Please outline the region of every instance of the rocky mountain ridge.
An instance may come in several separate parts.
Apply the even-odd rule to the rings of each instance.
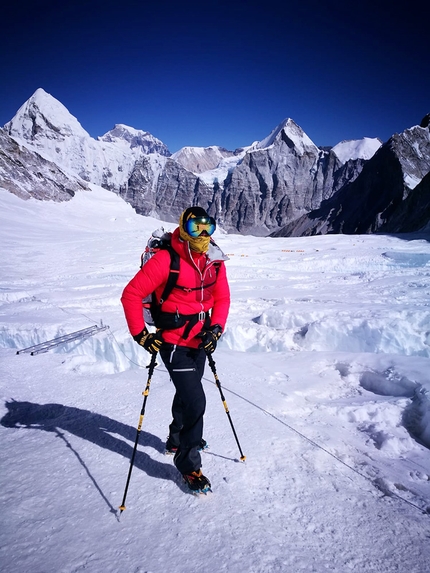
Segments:
[[[229,232],[262,235],[290,232],[347,232],[351,228],[377,229],[374,224],[364,225],[321,223],[315,227],[305,220],[306,216],[330,205],[329,211],[321,210],[321,217],[332,216],[339,197],[343,202],[347,188],[353,199],[350,204],[357,204],[356,195],[360,196],[364,170],[381,151],[381,140],[365,138],[356,142],[344,141],[330,149],[317,147],[292,119],[286,119],[261,141],[233,151],[215,146],[204,148],[184,148],[172,155],[162,142],[147,132],[120,124],[95,141],[62,104],[40,88],[18,111],[12,120],[5,125],[0,142],[0,186],[23,197],[31,195],[41,199],[41,188],[51,189],[43,198],[62,201],[91,182],[115,192],[132,205],[138,213],[157,217],[169,221],[176,221],[183,209],[192,204],[200,204],[216,217],[222,227]],[[399,175],[407,189],[417,186],[428,171],[427,148],[416,141],[417,134],[413,131],[403,149]],[[27,173],[37,173],[38,183],[33,194]],[[65,193],[55,190],[49,174],[60,179]],[[24,171],[17,168],[17,156],[25,154]],[[417,148],[425,155],[420,162],[415,158]],[[59,174],[48,168],[53,163]],[[44,169],[38,169],[42,162],[46,162]]]
[[[429,127],[414,126],[400,134],[395,134],[367,161],[358,177],[345,185],[334,195],[321,203],[320,207],[305,214],[274,233],[273,236],[301,236],[332,233],[361,234],[380,232],[409,232],[421,230],[430,220],[429,174],[430,170],[430,136]]]
[[[233,164],[244,154],[245,150],[241,148],[234,151],[230,151],[224,148],[217,146],[210,146],[205,148],[197,147],[184,147],[170,157],[181,164],[184,168],[198,175],[210,171],[217,169],[226,159],[233,158]]]
[[[98,140],[94,140],[60,102],[39,88],[28,101],[21,106],[12,120],[4,126],[6,133],[20,144],[38,153],[47,159],[54,162],[66,172],[84,180],[117,192],[120,186],[125,184],[137,160],[142,156],[152,152],[167,157],[170,153],[165,145],[147,132],[137,130],[123,126],[117,126]]]
[[[60,202],[69,200],[79,191],[89,191],[88,185],[80,178],[66,173],[53,162],[46,159],[36,152],[28,150],[26,146],[21,145],[8,134],[5,129],[0,128],[0,187],[26,200],[32,197],[41,200],[50,200]]]

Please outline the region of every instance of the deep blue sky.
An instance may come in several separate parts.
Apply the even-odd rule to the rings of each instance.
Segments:
[[[232,149],[263,139],[285,118],[292,117],[317,145],[334,145],[344,139],[379,137],[385,142],[392,134],[417,124],[430,109],[430,8],[415,0],[404,2],[360,0],[355,2],[332,0],[242,0],[176,0],[72,0],[9,0],[9,5],[0,9],[1,26],[0,35],[0,125],[4,125],[39,86],[64,104],[93,138],[102,135],[118,122],[149,131],[164,142],[172,152],[186,145],[202,146],[219,145]]]

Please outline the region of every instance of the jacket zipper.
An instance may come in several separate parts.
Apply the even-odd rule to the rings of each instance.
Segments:
[[[204,279],[207,271],[212,265],[213,267],[213,261],[209,261],[209,264],[204,266],[203,273],[202,272],[199,267],[193,259],[189,245],[188,246],[188,250],[190,258],[193,264],[199,273],[201,282],[200,293],[201,291],[201,306],[202,312],[204,309],[204,305],[202,304],[203,300],[204,290]]]

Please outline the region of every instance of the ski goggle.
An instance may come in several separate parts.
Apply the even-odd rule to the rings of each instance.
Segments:
[[[184,228],[187,234],[194,238],[199,237],[204,231],[210,236],[213,234],[216,228],[216,224],[215,220],[211,217],[197,217],[188,219],[185,223]]]

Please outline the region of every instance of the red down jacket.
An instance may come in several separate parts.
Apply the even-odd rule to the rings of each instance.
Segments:
[[[185,315],[195,314],[211,310],[211,325],[218,324],[224,330],[230,306],[230,292],[224,262],[227,258],[215,244],[211,243],[207,253],[197,253],[190,250],[188,242],[180,239],[178,227],[172,234],[171,242],[173,249],[180,255],[180,269],[177,285],[197,290],[186,291],[180,288],[175,288],[162,306],[163,312],[177,313]],[[142,300],[151,293],[155,291],[156,296],[159,301],[169,275],[170,265],[170,253],[166,250],[160,250],[153,256],[127,285],[123,292],[121,300],[129,330],[133,336],[141,332],[145,325],[143,315]],[[205,320],[196,323],[185,341],[182,337],[186,326],[170,330],[163,330],[163,340],[168,343],[195,348],[200,344],[201,340],[195,337],[202,329]],[[218,263],[218,274],[214,263]]]

